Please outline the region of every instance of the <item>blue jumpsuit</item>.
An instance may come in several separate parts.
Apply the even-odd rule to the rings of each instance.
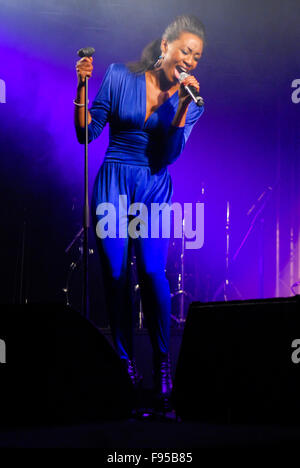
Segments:
[[[108,68],[90,111],[92,118],[89,128],[89,142],[98,137],[106,123],[110,123],[109,145],[95,181],[92,200],[92,215],[94,228],[103,215],[96,214],[97,205],[106,202],[113,203],[116,209],[116,224],[128,227],[128,216],[119,219],[119,195],[127,195],[127,207],[132,203],[144,203],[148,208],[152,202],[171,204],[172,188],[171,178],[166,166],[176,160],[182,151],[194,124],[203,112],[203,108],[198,108],[193,102],[189,105],[185,127],[175,127],[171,125],[178,106],[178,91],[174,94],[157,109],[145,122],[146,108],[146,87],[145,74],[140,75],[132,74],[124,64],[111,64]],[[133,359],[133,320],[129,282],[129,241],[134,243],[143,309],[155,357],[168,352],[170,328],[170,292],[165,273],[169,239],[164,238],[138,237],[134,239],[128,237],[102,238],[96,237],[103,273],[105,290],[110,324],[115,345],[120,358]],[[77,137],[82,140],[83,134]]]

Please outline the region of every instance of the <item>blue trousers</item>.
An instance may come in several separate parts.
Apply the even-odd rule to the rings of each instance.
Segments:
[[[115,207],[116,237],[109,237],[101,238],[97,235],[97,244],[102,267],[109,321],[115,346],[120,358],[133,359],[133,310],[130,289],[130,277],[129,273],[130,261],[129,250],[132,242],[135,252],[143,311],[155,356],[169,351],[171,302],[169,285],[165,272],[169,242],[169,238],[151,238],[151,223],[161,222],[161,216],[154,220],[150,218],[151,208],[151,203],[166,203],[170,205],[173,191],[170,174],[165,168],[156,173],[152,173],[149,166],[140,166],[109,161],[104,161],[99,171],[95,181],[92,202],[92,213],[94,228],[99,233],[99,221],[104,218],[103,210],[99,210],[99,204],[110,203]],[[127,201],[127,208],[134,203],[143,203],[148,209],[148,237],[120,237],[118,233],[127,231],[130,219],[124,211],[120,210],[120,195],[127,195],[122,199]]]

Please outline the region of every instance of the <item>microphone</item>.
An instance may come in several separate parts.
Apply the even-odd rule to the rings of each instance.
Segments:
[[[88,47],[84,48],[81,48],[81,49],[77,51],[78,56],[82,58],[83,57],[93,57],[91,56],[95,53],[95,49],[92,47]]]
[[[195,87],[187,85],[184,85],[184,87],[189,94],[192,98],[196,104],[197,106],[201,107],[204,105],[204,101],[202,97],[199,94]],[[190,75],[185,72],[181,72],[178,79],[180,83],[186,78]]]

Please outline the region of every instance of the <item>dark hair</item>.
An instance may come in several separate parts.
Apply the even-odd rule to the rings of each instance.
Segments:
[[[161,38],[156,39],[150,43],[143,49],[141,57],[139,61],[127,63],[127,66],[131,72],[138,74],[142,74],[149,70],[153,69],[156,62],[161,53],[161,40],[165,38],[168,42],[172,42],[178,38],[182,32],[189,32],[197,36],[202,39],[205,44],[205,29],[203,24],[196,16],[190,15],[182,15],[175,18],[173,22],[167,26]]]

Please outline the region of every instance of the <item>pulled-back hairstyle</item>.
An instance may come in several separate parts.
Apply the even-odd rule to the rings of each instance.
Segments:
[[[164,39],[171,43],[178,38],[182,32],[189,32],[197,36],[202,39],[203,43],[205,43],[205,29],[203,24],[196,16],[190,15],[182,15],[175,18],[173,22],[167,26],[161,38],[156,39],[150,43],[143,49],[141,57],[139,61],[127,63],[127,66],[131,72],[138,74],[142,74],[149,70],[153,69],[156,62],[161,53],[161,40]]]

